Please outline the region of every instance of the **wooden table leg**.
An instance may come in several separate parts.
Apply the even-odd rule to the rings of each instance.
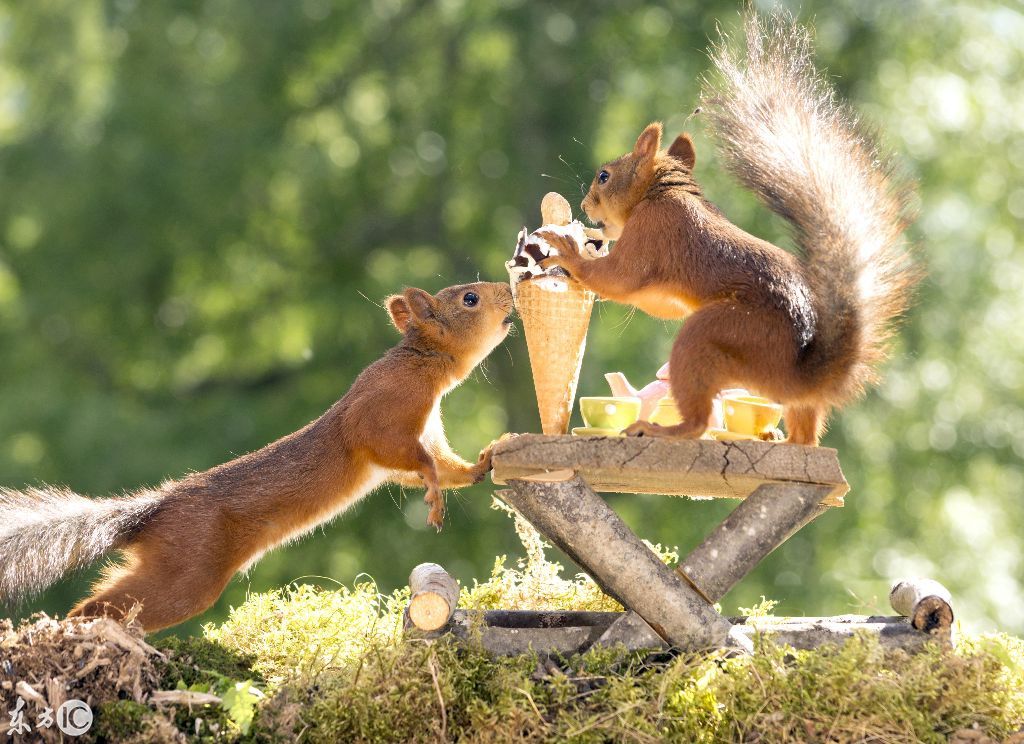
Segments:
[[[786,540],[828,508],[820,505],[821,500],[827,496],[831,487],[809,484],[787,483],[762,484],[737,506],[723,522],[696,548],[680,564],[680,569],[707,599],[716,603],[737,583]]]
[[[749,641],[731,633],[732,627],[683,577],[666,566],[630,529],[613,510],[577,476],[563,482],[509,481],[511,489],[497,494],[593,577],[602,589],[639,615],[670,645],[689,650],[707,649],[734,644],[749,650]]]
[[[705,600],[711,603],[717,602],[768,555],[804,526],[829,508],[819,503],[830,493],[831,486],[793,483],[774,483],[761,485],[735,508],[730,514],[708,537],[681,562],[677,570]],[[628,645],[655,646],[655,635],[646,633],[641,618],[628,613],[611,625],[597,642],[607,645],[623,642]]]

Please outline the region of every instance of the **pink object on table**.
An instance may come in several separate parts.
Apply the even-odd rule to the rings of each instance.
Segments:
[[[646,384],[642,389],[636,389],[622,372],[614,372],[606,373],[605,377],[611,389],[613,395],[625,397],[638,397],[641,401],[641,409],[640,416],[641,420],[648,420],[655,410],[662,399],[671,395],[669,379],[669,364],[665,363],[658,369],[655,380]],[[748,395],[747,391],[742,389],[729,389],[721,392],[714,400],[710,426],[714,428],[724,428],[722,398],[726,395]]]
[[[641,409],[640,416],[641,420],[647,420],[654,410],[661,399],[670,394],[670,388],[667,379],[657,379],[649,383],[639,390],[633,387],[622,372],[605,373],[605,378],[608,382],[614,396],[635,397],[641,399]]]

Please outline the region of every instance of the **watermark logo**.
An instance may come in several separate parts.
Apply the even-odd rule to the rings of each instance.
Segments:
[[[31,726],[25,719],[25,700],[19,696],[16,703],[14,710],[9,713],[10,720],[7,732],[7,736],[22,735],[26,734],[31,730]]]
[[[45,707],[36,717],[36,730],[49,729],[55,724],[62,733],[71,737],[77,737],[89,731],[93,722],[93,712],[85,702],[75,699],[69,699],[59,706],[55,718],[53,708]],[[9,721],[6,732],[6,737],[23,736],[31,732],[32,726],[26,718],[26,702],[20,695],[13,710],[8,712]]]
[[[85,702],[75,699],[68,699],[57,709],[57,726],[60,731],[69,736],[78,736],[85,733],[91,728],[93,721],[93,714],[91,709]]]

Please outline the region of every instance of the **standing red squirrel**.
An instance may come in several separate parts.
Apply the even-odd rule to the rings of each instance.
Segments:
[[[903,247],[907,191],[896,184],[850,113],[836,102],[833,91],[812,67],[809,35],[785,16],[775,14],[765,29],[753,14],[746,21],[747,55],[741,60],[723,44],[712,58],[721,83],[707,87],[702,103],[730,171],[791,225],[801,258],[741,230],[705,199],[693,177],[696,155],[690,136],[683,134],[661,152],[662,125],[654,122],[641,133],[633,150],[599,168],[581,207],[615,244],[607,257],[587,261],[571,242],[551,233],[544,235],[563,254],[545,262],[561,264],[585,286],[607,299],[637,306],[654,317],[670,319],[687,317],[670,356],[670,385],[684,423],[668,427],[638,421],[626,434],[697,438],[707,429],[714,396],[724,388],[745,387],[783,403],[789,442],[817,445],[830,409],[846,404],[875,379],[874,367],[884,356],[892,322],[905,308],[917,276]]]
[[[484,449],[475,465],[464,461],[449,446],[441,424],[440,398],[459,383],[508,335],[514,302],[507,283],[477,283],[446,288],[434,296],[413,287],[387,300],[389,316],[403,336],[401,342],[360,374],[348,392],[317,420],[263,448],[212,469],[121,498],[89,499],[62,489],[0,490],[0,601],[12,601],[46,588],[71,569],[85,566],[111,551],[121,551],[123,564],[108,569],[90,597],[78,604],[71,614],[121,616],[137,602],[143,606],[138,618],[148,632],[179,623],[202,612],[215,602],[232,576],[257,560],[266,551],[329,520],[385,481],[426,488],[430,524],[440,529],[444,511],[442,488],[460,488],[480,481],[490,469],[490,448]]]

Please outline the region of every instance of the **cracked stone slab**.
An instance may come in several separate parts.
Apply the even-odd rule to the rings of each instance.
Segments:
[[[831,486],[821,503],[827,506],[841,506],[849,487],[840,467],[836,449],[757,441],[672,440],[652,438],[551,436],[535,434],[524,434],[496,444],[493,451],[493,482],[501,486],[514,479],[542,480],[546,473],[576,471],[594,491],[675,495],[696,498],[745,498],[764,483],[797,483]]]

